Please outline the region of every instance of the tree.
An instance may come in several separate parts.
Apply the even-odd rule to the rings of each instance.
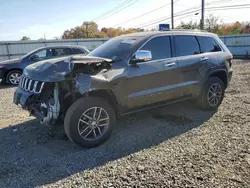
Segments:
[[[189,21],[188,23],[184,23],[182,20],[181,24],[176,28],[183,29],[199,29],[199,24],[197,22]]]
[[[80,26],[75,27],[70,30],[66,30],[63,34],[62,38],[65,39],[82,38],[95,38],[99,31],[98,30],[98,25],[94,22],[82,22],[84,23]]]
[[[205,30],[208,30],[206,31],[211,32],[219,34],[219,25],[221,25],[217,22],[219,22],[219,17],[213,16],[215,15],[210,14],[205,20]]]
[[[21,40],[23,41],[30,40],[30,38],[26,36],[23,36]]]

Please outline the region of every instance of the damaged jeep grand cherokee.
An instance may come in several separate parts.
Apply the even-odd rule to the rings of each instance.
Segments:
[[[173,31],[162,32],[145,32],[126,35],[111,39],[93,51],[87,56],[74,56],[41,61],[26,67],[14,95],[14,103],[29,111],[31,115],[35,116],[44,124],[53,124],[63,119],[65,133],[71,141],[80,146],[87,147],[93,147],[102,143],[109,137],[118,117],[126,114],[192,98],[197,99],[199,105],[206,109],[216,109],[222,102],[225,90],[232,76],[232,71],[231,67],[232,55],[220,39],[215,35],[210,33],[194,31]]]

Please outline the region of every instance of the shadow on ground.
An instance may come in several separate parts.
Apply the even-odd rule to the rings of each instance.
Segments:
[[[11,88],[17,87],[16,86],[4,84],[3,85],[0,81],[0,89],[4,89]]]
[[[178,136],[192,129],[200,126],[211,117],[216,111],[202,111],[197,109],[187,101],[187,103],[177,104],[160,108],[145,112],[141,112],[136,114],[121,118],[118,122],[110,139],[104,144],[98,147],[90,149],[83,149],[76,146],[69,141],[64,135],[60,126],[52,130],[39,124],[36,120],[29,121],[0,130],[0,144],[1,148],[0,159],[0,187],[31,187],[44,185],[55,182],[74,174],[80,172],[100,166],[108,162],[124,157],[128,155],[157,145],[173,137]]]

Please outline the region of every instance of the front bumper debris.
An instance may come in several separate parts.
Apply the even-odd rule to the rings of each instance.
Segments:
[[[19,104],[24,108],[26,108],[27,102],[30,97],[31,97],[32,93],[26,91],[18,87],[14,93],[14,96],[13,101],[16,105],[20,105]]]

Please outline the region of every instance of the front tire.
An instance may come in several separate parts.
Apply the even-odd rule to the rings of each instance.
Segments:
[[[223,82],[220,78],[216,77],[210,77],[204,87],[204,89],[199,98],[198,101],[200,107],[206,110],[211,110],[216,109],[219,107],[223,100],[225,91],[225,86]]]
[[[71,105],[69,109],[67,110],[66,115],[64,121],[64,129],[67,136],[72,142],[82,147],[89,148],[97,146],[101,144],[109,137],[116,122],[116,118],[114,110],[110,104],[106,101],[100,98],[96,97],[86,97],[79,99]]]
[[[13,70],[9,72],[6,77],[6,83],[13,85],[18,85],[20,80],[21,74],[22,74],[21,71],[17,70]]]

